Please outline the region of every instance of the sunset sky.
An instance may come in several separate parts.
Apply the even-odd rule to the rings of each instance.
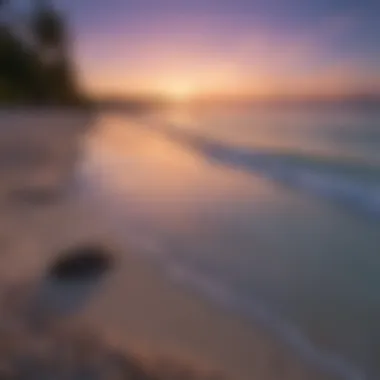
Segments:
[[[69,13],[75,32],[75,49],[82,80],[88,90],[100,94],[148,94],[155,93],[175,97],[217,94],[266,96],[270,95],[337,94],[372,92],[380,93],[380,0],[373,0],[57,0],[58,5]]]

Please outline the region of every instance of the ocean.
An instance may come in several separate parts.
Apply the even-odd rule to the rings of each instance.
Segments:
[[[133,239],[139,240],[142,250],[151,260],[155,260],[172,280],[220,308],[221,312],[238,314],[243,320],[262,323],[306,360],[346,379],[376,378],[380,373],[380,149],[380,108],[348,104],[322,105],[238,105],[193,107],[178,105],[146,115],[132,116],[118,112],[105,112],[100,114],[90,140],[83,167],[84,173],[97,181],[98,190],[109,194],[108,211],[117,215],[118,227]]]

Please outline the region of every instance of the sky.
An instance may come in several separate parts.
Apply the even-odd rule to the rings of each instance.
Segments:
[[[172,97],[222,95],[247,96],[308,95],[329,95],[359,93],[380,93],[380,43],[380,0],[98,0],[56,0],[57,5],[69,15],[72,24],[76,59],[81,80],[89,92],[101,95],[157,94]]]

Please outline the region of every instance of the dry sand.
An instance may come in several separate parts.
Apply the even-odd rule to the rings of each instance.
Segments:
[[[1,208],[0,230],[2,291],[21,284],[28,284],[29,294],[43,294],[44,275],[51,262],[66,248],[77,245],[91,243],[102,243],[115,255],[117,265],[104,282],[82,297],[78,294],[79,300],[70,315],[85,320],[85,324],[105,333],[120,347],[137,353],[143,357],[167,357],[188,363],[192,366],[221,370],[229,379],[244,380],[307,380],[332,378],[303,363],[299,357],[259,325],[255,326],[216,307],[172,283],[153,262],[140,253],[142,248],[138,241],[126,236],[121,229],[115,229],[111,214],[106,212],[106,198],[88,191],[88,185],[83,177],[78,176],[67,190],[56,199],[44,202],[27,201],[11,196],[18,188],[29,185],[56,188],[63,184],[62,179],[67,171],[67,157],[77,145],[82,134],[83,116],[61,115],[52,114],[48,116],[40,114],[14,117],[12,123],[25,126],[26,121],[38,131],[31,140],[18,132],[15,139],[9,129],[9,117],[3,117],[0,123],[0,141],[19,141],[22,135],[22,147],[36,141],[47,151],[46,157],[25,169],[28,160],[18,163],[13,162],[1,165]],[[8,169],[10,164],[14,165],[13,170]],[[67,124],[74,126],[67,130]],[[43,137],[36,139],[37,134]]]

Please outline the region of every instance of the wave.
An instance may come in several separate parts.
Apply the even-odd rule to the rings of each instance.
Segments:
[[[301,329],[282,318],[257,297],[242,295],[225,281],[213,275],[191,267],[186,263],[175,257],[172,245],[151,231],[143,233],[131,223],[117,223],[123,233],[123,238],[127,241],[129,246],[133,246],[140,256],[153,262],[170,280],[198,296],[211,302],[226,310],[249,319],[253,323],[257,323],[271,332],[303,360],[328,375],[332,375],[343,380],[368,380],[364,370],[353,365],[338,354],[322,349],[313,343]]]
[[[144,257],[153,261],[169,279],[199,296],[215,303],[220,307],[249,319],[254,323],[258,323],[273,333],[292,350],[296,355],[327,375],[332,375],[344,380],[368,380],[364,370],[353,365],[337,354],[320,348],[313,343],[301,329],[282,318],[257,297],[242,295],[232,286],[227,281],[205,272],[197,268],[193,268],[173,254],[174,249],[171,244],[161,237],[151,232],[143,233],[129,225],[130,228],[126,228],[126,224],[122,223],[123,235],[137,250]]]
[[[367,378],[363,371],[347,362],[341,357],[334,353],[323,350],[314,345],[301,330],[282,319],[271,311],[265,304],[256,299],[241,296],[230,287],[208,274],[202,274],[199,270],[195,271],[185,265],[178,262],[169,261],[169,265],[166,259],[163,266],[166,271],[172,280],[177,281],[203,296],[207,297],[230,310],[246,317],[252,318],[253,322],[257,322],[266,327],[271,331],[306,361],[328,374],[337,376],[343,380],[364,380]]]
[[[336,202],[372,217],[380,218],[380,168],[374,166],[340,160],[283,152],[275,152],[231,146],[222,142],[194,134],[183,130],[172,128],[162,129],[165,135],[186,147],[195,150],[206,158],[218,164],[254,173],[289,186],[305,190],[311,193]]]
[[[212,302],[224,309],[250,319],[253,323],[257,323],[270,331],[290,348],[296,355],[327,375],[332,375],[344,380],[368,380],[364,370],[353,365],[335,353],[324,350],[314,344],[297,326],[293,325],[276,313],[257,297],[241,295],[234,287],[229,285],[227,281],[194,268],[175,257],[175,248],[164,238],[151,231],[141,232],[141,228],[136,227],[135,224],[123,218],[123,223],[119,219],[116,223],[122,233],[122,238],[128,246],[132,246],[140,256],[151,261],[172,281],[192,292],[196,295]]]
[[[99,181],[99,173],[89,167],[83,169],[83,181],[87,182],[86,191],[87,196],[94,197],[106,219],[112,221],[112,227],[119,231],[117,243],[127,247],[132,247],[131,252],[137,252],[158,265],[162,271],[173,281],[187,288],[200,296],[214,302],[220,306],[238,314],[251,318],[253,323],[257,322],[261,325],[266,327],[286,343],[303,358],[325,372],[336,375],[345,380],[366,380],[365,374],[360,370],[333,353],[323,351],[314,345],[301,330],[287,322],[275,313],[260,300],[254,297],[246,297],[229,285],[227,281],[190,267],[186,264],[175,258],[175,247],[158,234],[131,212],[125,213],[121,211],[120,200],[107,186],[102,187]],[[200,148],[196,138],[194,147]],[[189,137],[187,143],[192,142]],[[94,169],[99,168],[96,164]]]

